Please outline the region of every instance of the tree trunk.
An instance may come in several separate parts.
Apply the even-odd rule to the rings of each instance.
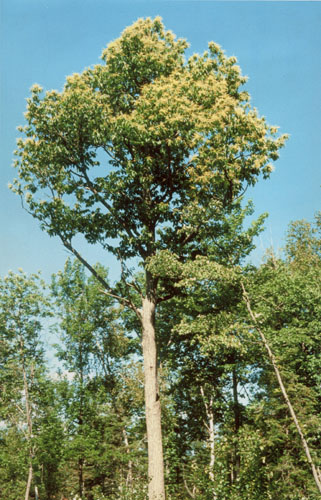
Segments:
[[[233,481],[235,482],[239,474],[240,466],[240,459],[238,441],[238,435],[241,422],[240,408],[238,398],[238,394],[237,385],[238,385],[236,369],[234,365],[232,373],[233,387],[233,400],[234,422],[234,447],[233,470],[234,468],[233,475]]]
[[[215,443],[214,422],[214,413],[212,407],[213,402],[212,401],[212,397],[209,404],[210,409],[209,412],[209,435],[210,457],[210,461],[209,468],[210,466],[209,475],[210,479],[214,484],[214,476],[215,454]],[[214,493],[214,498],[216,498],[216,496]]]
[[[126,487],[130,489],[131,492],[133,488],[133,474],[132,470],[133,466],[133,463],[131,459],[129,459],[128,464],[128,468],[126,480]],[[124,441],[127,455],[130,456],[130,449],[129,444],[128,437],[125,427],[123,430]]]
[[[84,490],[84,476],[83,472],[84,466],[84,461],[83,457],[80,457],[78,460],[78,487],[79,495],[81,499],[83,498]]]
[[[29,500],[30,491],[32,480],[33,474],[32,457],[30,457],[30,461],[28,475],[27,483],[26,487],[25,496],[25,500]]]
[[[290,401],[287,393],[279,370],[274,355],[271,350],[267,340],[264,334],[259,326],[255,315],[252,310],[249,297],[242,282],[241,284],[243,292],[243,298],[248,310],[250,316],[259,334],[268,353],[269,358],[272,364],[282,393],[285,401],[287,405],[291,416],[296,427],[301,440],[302,446],[304,450],[309,464],[311,468],[314,479],[317,487],[321,494],[321,479],[316,466],[312,458],[308,444],[306,440],[299,422],[293,407]]]
[[[32,435],[32,425],[31,406],[29,394],[29,390],[26,369],[25,363],[24,346],[23,340],[21,335],[20,340],[20,354],[22,363],[23,377],[25,404],[27,424],[27,437],[29,449],[29,466],[28,475],[25,494],[25,500],[29,500],[31,485],[33,477],[33,458]]]
[[[208,445],[210,450],[209,473],[209,477],[213,487],[213,499],[217,499],[216,493],[214,487],[214,483],[215,475],[214,477],[215,454],[215,427],[214,422],[213,399],[212,395],[210,398],[209,404],[206,400],[204,390],[201,385],[200,389],[205,409],[207,419],[207,423],[205,425],[208,432]]]
[[[165,500],[164,468],[162,439],[161,422],[161,411],[157,371],[157,353],[155,333],[155,323],[156,295],[152,285],[152,279],[149,273],[146,271],[146,295],[143,299],[141,314],[142,328],[142,344],[144,363],[144,369],[145,385],[144,389],[145,395],[146,423],[148,447],[148,475],[149,479],[148,492],[148,496],[149,500]]]

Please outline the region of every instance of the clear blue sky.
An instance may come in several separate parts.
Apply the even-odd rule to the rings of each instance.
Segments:
[[[1,163],[0,180],[1,202],[0,221],[1,235],[0,258],[0,276],[21,266],[27,273],[42,269],[45,279],[63,267],[67,254],[58,239],[50,238],[39,230],[38,222],[21,209],[20,200],[7,189],[7,185],[15,175],[11,166],[18,125],[23,123],[23,114],[31,85],[36,82],[48,89],[61,89],[66,76],[98,62],[102,49],[124,29],[139,17],[162,15],[165,26],[190,42],[192,52],[204,52],[208,41],[213,40],[221,45],[228,55],[236,55],[244,74],[249,76],[247,88],[252,96],[252,102],[271,125],[280,125],[280,131],[290,133],[290,138],[269,181],[261,181],[251,193],[258,214],[266,211],[270,213],[266,232],[257,246],[268,247],[272,240],[275,247],[282,246],[284,234],[289,221],[301,218],[312,220],[315,212],[320,209],[321,91],[321,2],[241,2],[189,0],[2,0],[0,9],[1,21],[0,31],[1,83]],[[112,264],[108,256],[93,249],[89,253],[93,261],[101,260],[104,265]]]

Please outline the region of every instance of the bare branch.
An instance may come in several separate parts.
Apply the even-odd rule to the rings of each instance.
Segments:
[[[135,312],[139,319],[141,318],[141,314],[140,309],[135,306],[132,301],[129,300],[124,297],[118,296],[120,295],[115,294],[103,289],[100,289],[101,292],[113,298],[130,308]]]
[[[195,497],[195,492],[190,490],[188,486],[185,477],[184,480],[184,486],[189,496],[194,499]],[[194,491],[194,488],[193,489]]]
[[[81,254],[70,244],[72,243],[61,237],[61,239],[65,247],[84,265],[99,282],[103,286],[102,293],[111,297],[135,311],[135,312],[140,319],[141,315],[139,309],[129,300],[123,297],[119,296],[116,292],[100,274],[96,270],[87,260],[83,258]]]
[[[116,160],[115,156],[111,154],[110,150],[105,146],[107,145],[102,145],[102,149],[107,153],[105,154],[108,154],[112,160],[116,161]]]
[[[18,409],[23,416],[25,416],[25,413],[20,406],[16,403],[15,404],[16,408]]]

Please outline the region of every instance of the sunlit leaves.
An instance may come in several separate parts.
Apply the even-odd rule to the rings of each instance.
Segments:
[[[84,235],[90,243],[99,243],[125,258],[138,255],[143,259],[168,246],[181,253],[186,245],[185,228],[189,239],[197,236],[201,219],[206,224],[208,236],[215,237],[214,221],[220,218],[248,184],[254,184],[260,174],[267,178],[286,136],[277,137],[275,128],[269,126],[250,105],[249,96],[243,89],[246,79],[242,75],[234,57],[227,57],[218,45],[211,43],[204,54],[183,58],[188,44],[165,29],[160,18],[139,20],[127,29],[104,50],[101,64],[69,77],[62,91],[43,92],[39,85],[33,85],[26,115],[27,125],[21,129],[24,135],[18,142],[16,165],[20,174],[11,188],[24,198],[29,211],[40,220],[41,227],[53,235],[59,235],[65,243],[79,233]],[[110,244],[110,240],[119,237],[119,249]]]

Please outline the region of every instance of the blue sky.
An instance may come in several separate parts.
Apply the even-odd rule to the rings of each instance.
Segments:
[[[1,110],[0,148],[1,154],[0,186],[1,198],[0,225],[1,235],[0,258],[0,275],[5,275],[9,269],[16,271],[20,266],[28,273],[41,269],[46,279],[63,267],[67,254],[58,239],[51,238],[39,229],[37,221],[23,211],[19,199],[8,190],[7,185],[15,175],[11,166],[17,133],[16,127],[22,123],[29,89],[33,83],[39,83],[46,89],[61,89],[67,75],[98,63],[103,48],[112,40],[119,36],[122,30],[140,17],[162,15],[165,26],[190,42],[190,52],[202,52],[206,49],[208,41],[213,40],[221,45],[229,56],[235,54],[244,74],[249,77],[247,88],[251,95],[253,104],[271,125],[280,125],[280,131],[290,133],[290,138],[270,180],[259,182],[250,194],[254,202],[257,214],[267,211],[270,215],[266,225],[266,231],[259,241],[254,260],[259,259],[263,249],[272,243],[276,248],[284,245],[283,237],[289,221],[302,218],[312,220],[315,212],[320,209],[321,171],[320,167],[321,107],[320,92],[321,88],[321,2],[242,2],[188,0],[2,0],[0,8]],[[100,260],[105,266],[115,266],[108,256],[92,248],[88,254],[93,262]]]

